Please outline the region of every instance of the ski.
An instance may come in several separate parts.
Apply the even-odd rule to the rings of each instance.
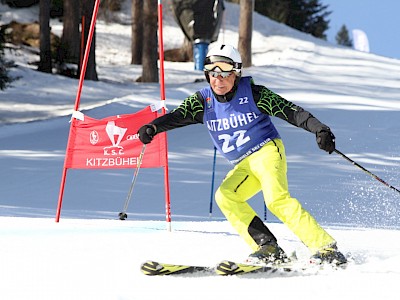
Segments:
[[[224,260],[214,267],[172,264],[166,264],[154,261],[147,261],[141,265],[141,270],[144,274],[149,276],[168,275],[193,274],[201,274],[226,276],[233,275],[238,275],[256,273],[269,273],[271,274],[279,271],[284,272],[292,272],[297,271],[288,265],[269,266],[265,265],[255,265],[243,263],[239,263],[227,260]]]
[[[258,265],[243,263],[239,263],[227,260],[226,260],[219,263],[215,268],[215,274],[224,276],[233,275],[240,275],[254,273],[263,273],[272,274],[278,272],[292,272],[297,271],[287,264],[279,265]]]
[[[214,268],[210,267],[200,266],[187,265],[171,264],[166,264],[153,261],[147,261],[141,265],[141,270],[144,274],[149,276],[168,275],[191,274],[196,273],[215,274]]]

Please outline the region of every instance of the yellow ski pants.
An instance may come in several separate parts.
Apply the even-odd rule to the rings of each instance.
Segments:
[[[255,251],[259,249],[259,245],[254,240],[248,232],[249,225],[256,215],[255,211],[251,207],[247,202],[249,199],[261,190],[266,204],[267,208],[291,230],[309,249],[313,253],[335,242],[335,241],[300,204],[298,200],[290,196],[288,189],[287,174],[287,165],[284,146],[280,138],[269,142],[258,151],[245,158],[239,163],[229,172],[216,192],[216,201],[219,207],[227,219],[240,235],[250,246]]]

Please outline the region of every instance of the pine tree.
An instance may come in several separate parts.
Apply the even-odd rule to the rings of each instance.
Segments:
[[[74,63],[79,65],[80,61],[80,37],[79,27],[81,19],[80,2],[79,0],[63,0],[63,28],[60,46],[58,50],[58,60],[60,64],[68,63]],[[90,22],[90,20],[86,20],[86,22]]]
[[[143,17],[143,8],[144,0],[132,0],[131,11],[132,18],[131,35],[131,64],[141,64],[142,62],[144,37],[143,36],[143,26],[144,22]]]
[[[4,32],[0,32],[0,90],[4,90],[8,85],[9,82],[11,82],[11,78],[10,78],[8,73],[7,66],[6,62],[4,58],[4,53],[3,49],[4,45]],[[0,17],[1,19],[1,14]]]
[[[158,55],[157,25],[158,19],[157,10],[153,8],[157,7],[157,0],[144,0],[143,7],[143,20],[145,20],[143,27],[143,36],[147,38],[145,38],[145,43],[143,43],[142,64],[142,75],[141,82],[159,82],[158,65],[157,66]]]
[[[291,2],[291,0],[271,0],[267,1],[263,0],[255,0],[255,11],[276,21],[280,23],[285,23],[287,20],[289,13],[289,6]]]
[[[52,57],[51,53],[50,30],[50,8],[51,0],[40,0],[39,9],[40,38],[40,59],[38,67],[38,70],[44,72],[48,73],[52,73]]]
[[[328,5],[322,5],[319,0],[271,0],[267,1],[263,0],[255,0],[255,11],[270,18],[278,22],[283,23],[291,27],[312,35],[318,38],[325,39],[327,38],[325,33],[328,28],[329,30],[329,20],[326,18],[332,13],[326,9],[328,9]]]
[[[88,58],[86,71],[85,75],[85,79],[88,80],[98,81],[98,77],[96,69],[96,56],[95,52],[96,46],[96,32],[94,27],[94,30],[92,38],[91,45]],[[87,39],[89,35],[90,27],[93,15],[95,0],[86,0],[82,2],[82,14],[86,20],[85,23],[84,29],[85,43],[84,48],[85,50],[88,41]]]
[[[254,4],[254,0],[240,0],[240,7],[239,30],[239,36],[238,49],[241,54],[243,65],[243,67],[250,67],[252,64],[251,49],[253,16]]]
[[[340,45],[349,47],[353,47],[353,42],[349,35],[349,33],[347,27],[344,25],[343,24],[341,28],[338,32],[335,37],[337,44]]]

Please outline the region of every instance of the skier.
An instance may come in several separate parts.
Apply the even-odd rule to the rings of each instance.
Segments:
[[[238,50],[229,45],[219,45],[212,48],[207,54],[204,65],[204,73],[209,85],[186,98],[181,105],[169,113],[157,118],[150,123],[143,126],[138,131],[140,140],[145,144],[150,143],[156,134],[192,124],[205,123],[215,146],[223,156],[235,166],[228,173],[216,192],[215,197],[218,206],[231,224],[254,251],[248,258],[248,262],[272,264],[288,260],[286,253],[278,244],[277,239],[246,201],[262,190],[267,208],[291,230],[311,251],[311,263],[327,263],[339,265],[347,262],[345,256],[338,251],[335,239],[331,237],[288,191],[287,166],[284,146],[277,130],[271,121],[270,116],[275,116],[315,134],[319,148],[331,154],[335,149],[335,138],[329,127],[322,123],[310,113],[261,85],[256,85],[251,77],[241,77],[242,60]]]

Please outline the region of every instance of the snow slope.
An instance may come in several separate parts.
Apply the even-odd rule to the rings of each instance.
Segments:
[[[337,240],[342,251],[353,255],[354,261],[345,271],[327,272],[320,275],[272,277],[250,275],[242,278],[190,277],[149,278],[139,272],[139,264],[148,259],[170,262],[212,265],[222,259],[244,260],[250,250],[231,228],[215,205],[209,220],[213,148],[205,128],[199,125],[179,129],[168,133],[172,219],[172,233],[165,230],[163,173],[162,169],[142,169],[134,190],[126,222],[117,221],[132,179],[133,170],[69,170],[60,224],[54,221],[70,118],[76,94],[77,80],[36,72],[28,62],[39,59],[25,48],[18,51],[6,50],[7,58],[15,60],[17,67],[12,69],[11,76],[20,77],[11,88],[0,92],[0,225],[1,238],[0,298],[5,299],[185,299],[239,299],[245,297],[278,297],[282,299],[350,299],[367,297],[385,299],[399,299],[396,283],[400,280],[399,195],[336,154],[329,155],[319,150],[312,135],[279,120],[273,119],[285,142],[289,167],[289,183],[291,191]],[[338,149],[394,186],[399,187],[399,159],[400,61],[335,46],[271,21],[255,14],[253,40],[253,66],[244,70],[245,74],[311,112],[331,127],[336,136]],[[141,73],[141,66],[130,65],[129,26],[101,21],[97,23],[97,60],[100,82],[85,81],[81,101],[81,110],[90,117],[98,118],[136,111],[159,99],[159,84],[141,84],[133,82]],[[194,69],[193,63],[175,63],[165,62],[167,106],[174,108],[187,96],[204,86],[204,82],[194,82],[204,76]],[[267,219],[285,251],[296,251],[302,260],[310,256],[307,250],[278,220],[268,213]],[[226,3],[227,8],[220,40],[237,45],[238,6]],[[183,37],[165,6],[165,45],[167,49],[179,46]],[[38,9],[12,10],[1,4],[2,23],[12,20],[35,20]],[[215,183],[219,183],[231,166],[218,155]],[[260,194],[250,201],[261,216],[264,212]],[[55,33],[61,34],[62,24],[54,20],[51,27]],[[120,14],[125,21],[130,15]]]

